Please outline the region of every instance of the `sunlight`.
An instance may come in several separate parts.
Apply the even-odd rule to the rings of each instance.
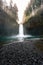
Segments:
[[[18,16],[19,20],[18,22],[17,20],[18,24],[23,23],[23,21],[24,11],[26,8],[28,4],[29,2],[30,4],[30,0],[19,0],[17,1],[15,0],[16,3],[18,8]]]
[[[24,20],[23,22],[24,14],[24,12],[27,6],[30,5],[30,1],[32,0],[3,0],[6,1],[8,6],[9,6],[11,1],[12,1],[12,5],[13,7],[15,3],[16,3],[18,10],[18,19],[20,19],[16,22],[19,24],[19,34],[17,36],[21,37],[20,41],[21,40],[22,40],[24,36],[23,24]]]
[[[15,2],[18,8],[18,15],[19,21],[17,21],[18,24],[23,23],[23,19],[24,11],[29,3],[30,3],[30,0],[12,0],[13,1],[13,5],[12,3],[13,6]],[[11,0],[7,0],[6,1],[8,6],[11,5],[9,4]]]

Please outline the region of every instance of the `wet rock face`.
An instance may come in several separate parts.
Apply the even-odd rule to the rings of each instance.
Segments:
[[[43,54],[43,53],[42,53],[39,51],[38,50],[33,44],[32,42],[20,42],[22,43],[18,42],[20,43],[14,43],[7,45],[3,46],[0,50],[0,65],[43,65],[43,55],[42,57]]]
[[[7,11],[6,12],[4,10],[0,8],[0,36],[11,36],[11,35],[17,35],[18,34],[19,27],[16,21],[17,19],[16,15],[12,13],[14,15],[13,17],[10,15],[10,13],[8,14]],[[15,17],[14,16],[15,16]],[[16,18],[15,18],[16,17]]]

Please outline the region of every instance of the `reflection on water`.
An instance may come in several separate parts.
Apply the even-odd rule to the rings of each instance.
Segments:
[[[15,38],[19,40],[17,41],[24,41],[25,38],[32,37],[31,35],[24,35],[20,36],[22,35],[18,35],[16,36],[11,36],[11,38],[12,38],[16,37]]]
[[[18,35],[16,35],[14,36],[4,37],[0,37],[0,42],[8,42],[19,41],[19,42],[31,40],[39,40],[41,38],[43,38],[43,37],[39,36],[25,35],[23,36],[22,37]]]

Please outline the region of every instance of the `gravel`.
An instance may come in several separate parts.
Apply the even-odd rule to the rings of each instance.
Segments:
[[[26,42],[15,42],[11,44],[5,45],[1,48],[0,49],[0,65],[43,65],[43,53],[39,52],[41,51],[37,49],[33,43],[33,40],[32,42],[30,41]]]

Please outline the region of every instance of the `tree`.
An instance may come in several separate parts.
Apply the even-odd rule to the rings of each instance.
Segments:
[[[5,11],[7,4],[6,0],[4,0],[3,4],[3,8]]]
[[[41,4],[43,5],[43,0],[41,0]]]
[[[2,0],[0,0],[0,6],[2,9],[3,4]]]
[[[6,7],[7,3],[6,0],[4,0],[4,4]]]
[[[14,15],[14,19],[16,19],[17,21],[18,17],[18,9],[16,4],[15,3],[13,8],[12,6],[12,12]]]
[[[41,5],[41,0],[34,0],[30,6],[28,4],[28,6],[25,11],[25,14],[28,15],[32,12],[32,8],[34,10],[40,7]]]
[[[41,0],[35,0],[33,4],[33,7],[34,9],[40,7],[41,3]]]
[[[12,5],[13,1],[11,0],[10,1],[10,9],[12,9]]]

